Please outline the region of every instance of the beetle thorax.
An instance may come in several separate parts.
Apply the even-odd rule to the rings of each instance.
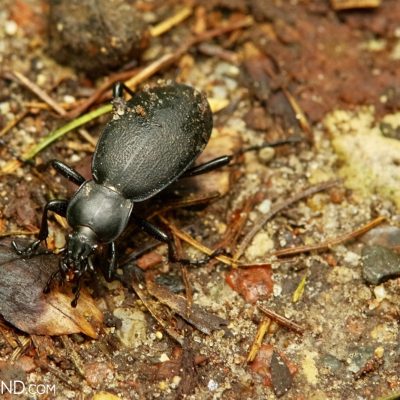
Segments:
[[[123,231],[127,225],[133,204],[130,200],[126,199],[119,193],[106,186],[98,184],[92,180],[84,183],[75,194],[68,205],[67,214],[67,219],[71,227],[76,231],[81,227],[86,227],[93,231],[98,242],[103,243],[107,243],[115,240]]]

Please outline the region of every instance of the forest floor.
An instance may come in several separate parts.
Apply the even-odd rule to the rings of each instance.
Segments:
[[[2,398],[79,399],[245,399],[348,400],[400,398],[400,102],[400,1],[384,0],[371,9],[337,9],[344,1],[201,0],[184,2],[176,0],[79,2],[34,0],[2,0],[0,8],[0,269],[0,380],[4,383],[19,382],[12,395],[2,386]],[[110,117],[111,85],[119,79],[135,90],[160,80],[184,82],[207,94],[215,118],[212,138],[199,160],[204,161],[226,154],[235,154],[230,165],[201,176],[185,179],[144,204],[135,204],[135,212],[172,232],[179,254],[195,261],[220,248],[222,253],[204,265],[184,265],[168,261],[166,245],[156,242],[132,224],[117,242],[118,262],[117,279],[108,284],[100,273],[85,275],[81,297],[76,308],[69,306],[72,296],[69,282],[44,295],[43,286],[63,255],[38,254],[31,258],[18,256],[11,248],[11,240],[28,243],[37,237],[46,200],[71,197],[76,188],[47,165],[51,159],[61,160],[89,179],[91,158],[99,135]],[[57,253],[65,246],[70,229],[65,219],[50,213],[47,248]],[[288,144],[242,152],[246,148],[289,139]],[[72,121],[77,129],[68,129],[55,140],[54,131]],[[108,255],[100,249],[94,267],[104,265]],[[86,113],[99,109],[98,117]]]

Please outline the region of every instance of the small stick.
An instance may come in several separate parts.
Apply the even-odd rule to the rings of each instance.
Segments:
[[[310,141],[311,142],[313,142],[313,137],[310,125],[306,116],[304,112],[295,98],[288,90],[284,89],[283,88],[283,93],[284,93],[294,113],[299,124],[302,129],[306,134]]]
[[[10,361],[15,361],[19,359],[25,352],[29,347],[31,343],[31,339],[28,337],[25,337],[21,338],[19,346],[16,348],[14,350],[10,357]]]
[[[39,87],[20,72],[14,71],[13,73],[17,80],[25,86],[30,90],[42,100],[48,104],[53,110],[57,112],[60,116],[65,117],[67,113],[64,109],[59,106],[52,98]]]
[[[274,205],[271,209],[267,214],[263,215],[255,222],[253,227],[247,234],[243,239],[235,253],[233,258],[236,262],[240,258],[256,234],[263,226],[267,221],[284,209],[297,202],[305,198],[313,195],[317,193],[328,189],[338,184],[338,180],[331,180],[314,185],[309,187],[301,192],[296,194],[288,199]]]
[[[188,272],[188,271],[185,265],[182,264],[180,265],[181,269],[181,275],[185,288],[185,292],[187,303],[187,314],[190,315],[191,313],[191,309],[193,302],[193,292],[191,284],[189,279]],[[173,235],[174,247],[175,245],[176,256],[179,258],[183,258],[183,252],[181,242],[179,238],[175,235]]]
[[[21,121],[28,113],[28,112],[29,111],[25,110],[20,113],[12,120],[0,131],[0,137],[4,136],[5,135]]]
[[[74,108],[69,111],[66,118],[72,119],[77,117],[80,115],[101,98],[102,99],[104,98],[103,94],[117,81],[124,81],[130,78],[138,72],[138,68],[134,68],[129,70],[113,74],[113,75],[109,76],[105,82],[89,97],[80,104]]]
[[[191,236],[177,228],[175,225],[170,222],[164,217],[160,215],[159,217],[162,222],[170,229],[172,233],[182,240],[188,243],[200,251],[210,256],[214,253],[214,251],[195,240]],[[225,264],[229,265],[233,267],[238,267],[236,261],[231,258],[224,255],[219,255],[214,258]]]
[[[269,328],[271,324],[271,319],[267,318],[266,318],[261,321],[261,322],[258,327],[257,332],[247,357],[247,363],[253,362],[262,344],[263,339]]]
[[[43,361],[39,359],[39,360],[36,361],[38,365],[41,369],[49,371],[52,374],[67,385],[68,386],[77,391],[81,391],[82,389],[82,385],[78,383],[73,383],[69,377],[63,372],[54,367],[50,364],[47,362]]]
[[[63,345],[70,357],[77,372],[83,377],[85,377],[85,373],[82,361],[80,357],[74,348],[71,344],[71,342],[68,336],[66,335],[61,335],[60,338]]]
[[[52,108],[46,103],[41,101],[26,101],[22,103],[24,107],[29,108],[31,113],[35,113],[35,111],[42,110],[48,110]],[[73,109],[84,102],[85,100],[80,99],[73,102],[74,103],[66,102],[60,102],[57,104],[65,110],[68,110]],[[67,118],[68,116],[70,114],[67,114]]]
[[[296,289],[293,294],[292,299],[293,303],[295,303],[299,301],[303,295],[305,289],[307,277],[308,276],[304,275]]]
[[[125,85],[129,87],[131,90],[135,90],[138,85],[165,67],[173,63],[176,59],[180,57],[182,53],[182,49],[178,49],[176,52],[168,53],[151,63],[140,71],[134,76],[125,82]],[[129,94],[127,94],[127,98],[129,98]]]
[[[371,221],[357,229],[353,231],[328,240],[324,242],[314,245],[302,246],[290,248],[282,249],[273,252],[267,255],[272,256],[281,257],[294,255],[314,251],[320,251],[329,249],[335,246],[340,244],[354,239],[364,234],[386,220],[386,217],[380,216]]]
[[[394,392],[386,396],[380,397],[375,400],[398,400],[400,397],[400,391],[398,392]]]
[[[192,39],[193,45],[209,40],[215,37],[220,36],[226,33],[251,26],[254,22],[253,18],[248,16],[239,20],[218,28],[200,33]]]
[[[191,7],[184,7],[179,10],[176,14],[170,17],[149,29],[150,33],[152,37],[156,37],[161,35],[168,31],[186,19],[192,14],[193,10]]]
[[[168,326],[166,321],[163,320],[152,305],[148,297],[150,297],[146,293],[135,280],[132,283],[132,287],[135,292],[146,308],[153,317],[167,333],[174,340],[182,346],[184,342],[184,337],[177,332],[172,328]]]
[[[78,132],[80,136],[84,139],[91,145],[94,147],[96,147],[97,143],[97,139],[96,141],[89,133],[86,129],[80,128],[82,129],[78,129]]]
[[[278,314],[273,311],[262,306],[258,306],[258,308],[272,320],[276,322],[277,324],[285,327],[299,334],[303,334],[304,332],[304,328],[296,323],[291,321],[285,317]]]
[[[223,47],[216,45],[208,43],[203,43],[198,46],[199,51],[206,55],[214,57],[217,57],[232,64],[237,65],[239,64],[239,59],[238,54],[234,52],[223,48]]]
[[[256,195],[248,197],[242,204],[239,208],[235,209],[231,214],[229,218],[229,222],[226,231],[223,236],[213,247],[214,250],[223,248],[234,249],[241,232],[247,221],[249,216],[250,212],[253,208],[258,196],[258,192]]]
[[[18,348],[19,345],[13,334],[9,331],[9,327],[8,327],[5,325],[4,325],[2,320],[0,320],[0,332],[4,338],[5,340],[11,348],[11,349],[15,349]]]
[[[187,314],[190,315],[193,303],[193,291],[192,286],[190,282],[189,275],[188,271],[185,265],[181,265],[181,274],[184,284],[187,303]]]

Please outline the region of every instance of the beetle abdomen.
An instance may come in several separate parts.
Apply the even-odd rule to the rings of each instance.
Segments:
[[[205,147],[211,134],[212,126],[212,114],[205,96],[191,87],[180,84],[176,84],[151,88],[137,93],[132,99],[127,102],[127,107],[123,115],[117,116],[106,126],[99,140],[92,165],[94,179],[99,183],[115,188],[126,198],[136,201],[141,201],[153,196],[177,179],[193,162]]]

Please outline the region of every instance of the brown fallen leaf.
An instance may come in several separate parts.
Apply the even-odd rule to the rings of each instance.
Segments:
[[[83,290],[76,308],[71,307],[71,302],[73,295],[68,284],[60,290],[55,288],[48,294],[43,294],[43,289],[51,273],[58,268],[59,257],[53,254],[41,254],[25,259],[15,253],[13,249],[2,243],[0,247],[0,314],[10,323],[26,333],[38,335],[62,335],[82,332],[91,338],[96,338],[103,321],[103,315],[89,295]]]

